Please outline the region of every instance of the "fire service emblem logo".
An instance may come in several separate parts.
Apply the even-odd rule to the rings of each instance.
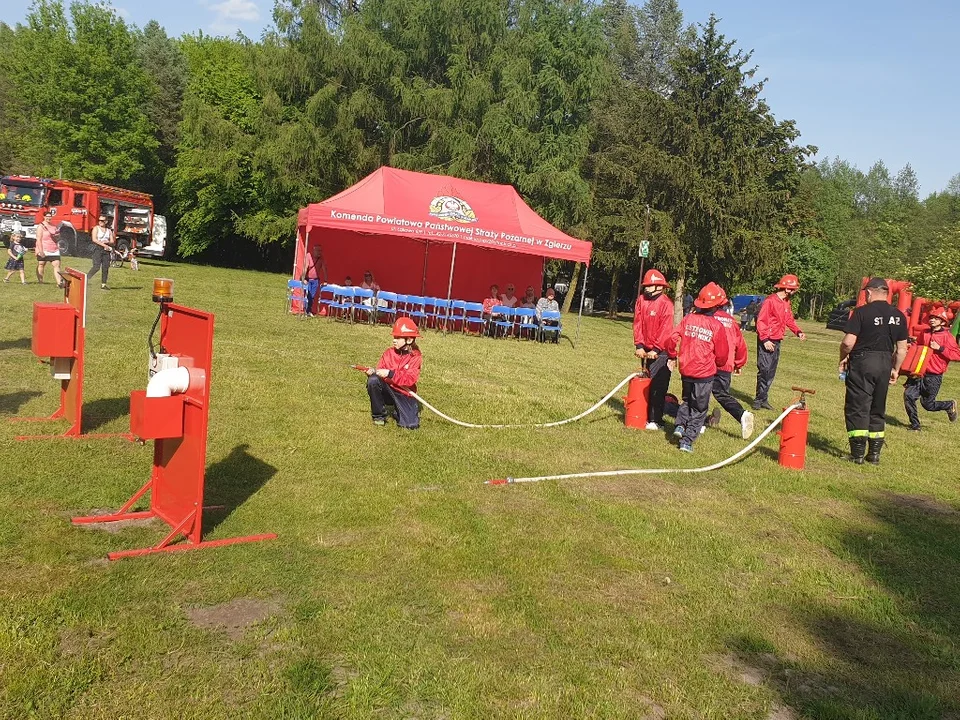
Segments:
[[[466,224],[477,222],[476,214],[467,202],[459,198],[451,196],[443,195],[434,198],[430,203],[429,212],[430,215],[439,219]]]

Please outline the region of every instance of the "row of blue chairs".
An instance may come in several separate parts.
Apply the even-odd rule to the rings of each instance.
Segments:
[[[465,333],[474,332],[495,337],[526,337],[539,340],[550,338],[557,342],[562,331],[560,312],[546,312],[538,319],[535,309],[494,306],[489,317],[485,316],[482,303],[397,293],[381,290],[377,292],[359,287],[326,284],[319,289],[317,303],[324,308],[327,316],[343,321],[352,322],[363,321],[371,323],[392,322],[398,317],[406,316],[415,320],[421,328],[432,328],[440,330],[459,330]],[[298,307],[305,313],[306,283],[291,279],[288,283],[287,307],[291,311]]]

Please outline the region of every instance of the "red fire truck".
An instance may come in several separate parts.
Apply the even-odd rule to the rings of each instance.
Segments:
[[[8,242],[11,231],[22,230],[28,248],[35,243],[37,226],[49,209],[54,211],[53,223],[59,227],[58,241],[62,255],[89,256],[92,252],[91,232],[100,215],[107,217],[117,239],[117,250],[125,256],[135,247],[139,256],[162,257],[166,243],[166,218],[154,214],[152,197],[147,194],[96,183],[18,175],[0,177],[0,233]]]

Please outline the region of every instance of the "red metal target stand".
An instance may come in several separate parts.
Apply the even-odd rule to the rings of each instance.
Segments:
[[[171,527],[169,534],[152,547],[108,553],[109,560],[156,553],[192,550],[277,538],[271,533],[208,541],[201,539],[212,360],[214,315],[171,303],[163,303],[161,307],[161,351],[177,358],[179,366],[188,368],[190,379],[187,391],[164,397],[147,397],[144,390],[131,393],[131,432],[139,438],[154,440],[153,464],[150,479],[114,514],[72,518],[74,524],[92,524],[158,517]],[[134,504],[150,491],[149,510],[133,511]],[[174,545],[174,540],[182,535],[186,542]]]
[[[52,415],[45,417],[12,418],[9,422],[45,422],[65,419],[71,423],[69,428],[60,435],[18,435],[15,440],[54,439],[58,438],[91,439],[122,437],[132,441],[134,436],[129,433],[82,433],[82,414],[84,374],[87,276],[70,267],[60,273],[65,282],[64,303],[34,303],[31,346],[32,351],[38,358],[49,358],[54,372],[60,371],[69,377],[61,379],[60,406]]]

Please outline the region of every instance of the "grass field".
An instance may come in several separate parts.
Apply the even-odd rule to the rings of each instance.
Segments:
[[[206,503],[227,507],[206,517],[206,539],[276,531],[276,541],[107,562],[106,552],[156,543],[166,525],[78,529],[70,516],[119,507],[149,476],[152,448],[117,440],[14,442],[23,427],[5,422],[10,416],[50,414],[57,405],[57,385],[29,351],[32,301],[59,298],[53,285],[0,287],[0,716],[7,718],[820,718],[960,718],[960,515],[958,431],[943,415],[922,414],[925,432],[907,433],[899,386],[891,392],[889,440],[880,468],[854,466],[843,459],[842,386],[836,378],[837,335],[806,322],[810,341],[786,340],[772,402],[787,405],[792,383],[815,387],[806,472],[780,469],[775,435],[743,462],[712,474],[568,481],[493,488],[486,478],[633,467],[700,466],[725,458],[744,446],[729,416],[685,457],[661,434],[625,430],[620,403],[612,403],[578,424],[547,430],[476,431],[454,427],[425,412],[419,432],[372,426],[362,378],[349,363],[373,363],[389,341],[388,329],[287,316],[283,276],[144,261],[141,271],[113,270],[111,293],[91,288],[87,338],[86,431],[121,432],[128,428],[128,393],[146,386],[146,337],[156,311],[148,287],[155,274],[176,278],[176,301],[217,314]],[[426,334],[421,394],[448,414],[476,422],[562,419],[589,407],[634,368],[630,323],[586,318],[579,347]],[[753,365],[733,386],[743,398],[752,394]],[[942,398],[960,396],[959,369],[946,380]]]

